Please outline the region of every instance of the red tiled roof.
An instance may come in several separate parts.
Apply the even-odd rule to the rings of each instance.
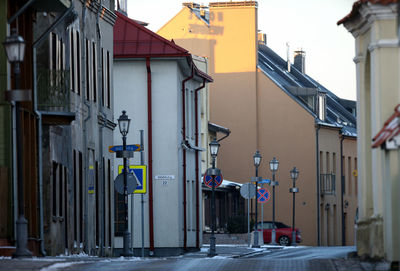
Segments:
[[[190,53],[185,49],[153,32],[119,12],[116,12],[117,18],[114,27],[114,58],[129,58],[152,57],[170,57],[177,56],[179,57],[190,56]]]
[[[400,133],[400,104],[395,107],[395,111],[389,119],[385,122],[383,127],[379,132],[373,139],[374,143],[373,142],[372,148],[375,148],[380,146],[386,142],[391,140]]]
[[[337,25],[339,25],[347,22],[353,19],[358,15],[359,11],[359,7],[365,3],[378,4],[383,5],[387,5],[399,2],[396,0],[357,0],[353,5],[351,12],[343,18],[337,22]]]

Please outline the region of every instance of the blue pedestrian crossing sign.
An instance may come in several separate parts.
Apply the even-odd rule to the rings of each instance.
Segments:
[[[147,170],[145,165],[130,165],[129,168],[129,173],[134,173],[136,176],[138,181],[138,185],[134,192],[132,193],[137,194],[146,194],[147,183],[146,174]],[[123,171],[123,165],[119,165],[118,168],[118,174],[122,173]]]
[[[270,198],[270,194],[268,190],[265,188],[261,188],[257,190],[257,202],[260,203],[264,203],[268,202]]]

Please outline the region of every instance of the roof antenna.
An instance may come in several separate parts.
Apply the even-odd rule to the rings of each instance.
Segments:
[[[289,53],[290,49],[289,42],[286,42],[287,52],[287,69],[289,73],[290,71],[290,58]]]

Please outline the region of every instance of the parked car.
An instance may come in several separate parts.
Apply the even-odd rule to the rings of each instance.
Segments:
[[[292,242],[292,228],[284,223],[275,221],[276,237],[276,241],[279,245],[286,246],[290,245]],[[271,221],[264,221],[263,224],[263,230],[262,228],[262,223],[258,222],[257,226],[257,230],[259,231],[263,231],[263,236],[264,244],[267,244],[271,242],[271,235],[273,227],[273,222]],[[300,243],[302,241],[299,228],[295,228],[296,236],[296,243]]]

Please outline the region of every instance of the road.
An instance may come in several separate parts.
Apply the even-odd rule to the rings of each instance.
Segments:
[[[58,266],[61,268],[56,270],[54,265],[41,270],[44,271],[60,270],[95,271],[101,270],[108,271],[130,270],[179,271],[214,270],[223,271],[244,271],[242,270],[255,271],[259,270],[266,271],[285,270],[308,271],[321,270],[325,271],[336,270],[334,263],[327,259],[340,258],[344,258],[349,252],[354,251],[354,247],[302,247],[298,248],[290,248],[263,252],[256,255],[239,258],[233,258],[217,256],[213,258],[201,258],[193,256],[185,256],[143,260],[137,259],[128,260],[118,259],[112,259],[93,262],[89,262],[79,263],[67,266]]]

